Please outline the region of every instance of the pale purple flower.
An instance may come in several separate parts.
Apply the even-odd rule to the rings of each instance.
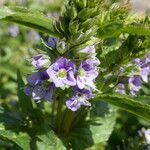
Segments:
[[[35,100],[45,99],[43,100],[48,100],[48,101],[52,100],[53,93],[54,89],[54,87],[53,83],[51,83],[41,82],[41,83],[36,85],[32,87],[33,86],[27,85],[27,86],[25,90],[26,95],[31,96],[33,96],[31,97]]]
[[[19,27],[15,25],[13,25],[9,27],[9,32],[12,37],[16,37],[19,33]]]
[[[40,36],[39,33],[33,30],[31,30],[30,32],[29,30],[27,37],[28,41],[33,42],[39,41],[40,40]]]
[[[96,52],[95,45],[91,45],[93,46],[88,46],[84,48],[79,50],[78,52],[81,53],[89,54],[91,58],[92,57],[95,57],[96,56]]]
[[[150,146],[150,129],[146,129],[148,130],[144,130],[146,131],[144,132],[147,144],[149,144]]]
[[[88,59],[86,60],[81,62],[78,72],[77,81],[77,86],[81,89],[88,87],[93,88],[91,89],[96,89],[94,82],[99,73],[99,72],[97,68],[97,67],[100,63],[98,59]]]
[[[50,47],[55,48],[57,43],[57,38],[51,37],[50,37],[48,39],[47,45]]]
[[[119,83],[119,85],[118,83],[115,91],[122,94],[126,94],[125,87],[125,85],[121,83]]]
[[[119,69],[120,73],[123,73],[125,71],[124,67],[120,67]]]
[[[140,137],[144,137],[146,141],[145,140],[146,144],[150,145],[150,129],[148,129],[142,128],[142,129],[138,131],[138,133]]]
[[[130,76],[128,80],[129,84],[130,94],[134,96],[135,94],[136,96],[136,94],[141,88],[141,77],[139,76]]]
[[[33,57],[32,64],[36,69],[40,69],[44,67],[42,66],[50,61],[48,60],[50,59],[44,58],[43,54],[40,54],[33,56],[32,59]]]
[[[49,100],[49,102],[52,98],[54,88],[55,88],[53,83],[51,83],[48,81],[46,81],[50,78],[49,77],[45,70],[44,70],[40,72],[37,72],[27,77],[27,81],[28,83],[25,89],[25,91],[26,95],[31,96],[33,96],[31,97],[35,100],[39,100],[42,99]]]
[[[147,58],[145,59],[136,58],[134,61],[138,67],[139,69],[139,74],[141,77],[143,81],[147,83],[148,81],[148,76],[150,73],[150,67],[148,63],[149,63],[150,59],[150,57],[149,59],[150,55],[149,57],[150,54],[148,54],[147,53]]]
[[[150,53],[148,53],[146,58],[146,62],[149,63],[150,61]]]
[[[32,85],[36,85],[40,83],[45,80],[49,79],[49,77],[45,70],[43,70],[39,72],[36,72],[28,76],[27,79],[28,84]]]
[[[49,12],[51,13],[47,13],[48,18],[52,19],[53,18],[58,18],[60,14],[57,12]]]
[[[87,106],[91,106],[91,103],[88,101],[86,100],[92,98],[93,96],[92,92],[90,90],[86,89],[79,89],[77,86],[74,90],[74,94],[73,97],[66,101],[66,106],[73,111],[77,111],[81,106],[82,105]]]
[[[142,69],[141,68],[140,75],[144,82],[148,83],[148,78],[150,71],[150,67],[146,67]]]
[[[53,83],[54,81],[55,86],[58,87],[64,88],[70,86],[74,86],[76,85],[76,81],[74,76],[75,72],[75,64],[71,61],[68,59],[62,57],[60,58],[50,66],[47,70],[47,72],[49,76],[52,81]]]

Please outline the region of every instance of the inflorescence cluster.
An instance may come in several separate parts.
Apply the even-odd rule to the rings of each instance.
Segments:
[[[116,88],[116,92],[122,93],[123,94],[127,94],[127,90],[128,90],[130,95],[133,96],[134,96],[138,93],[141,88],[142,84],[142,82],[148,83],[148,77],[150,73],[150,53],[148,53],[146,57],[147,58],[137,58],[133,60],[133,63],[135,67],[135,71],[134,68],[131,73],[133,75],[127,75],[126,78],[128,82],[126,83],[119,83]]]
[[[95,80],[99,74],[99,71],[98,66],[100,62],[96,57],[96,52],[95,47],[93,44],[92,46],[88,46],[83,49],[79,50],[79,53],[84,53],[88,54],[88,58],[81,60],[79,65],[78,66],[75,62],[68,58],[61,56],[55,59],[54,62],[50,63],[50,61],[45,55],[41,54],[32,57],[32,64],[35,68],[37,71],[27,77],[27,85],[25,89],[25,91],[26,95],[31,96],[34,100],[38,100],[43,99],[50,101],[54,99],[53,98],[54,90],[57,88],[65,89],[66,88],[72,88],[73,93],[71,98],[67,100],[66,101],[66,106],[73,111],[75,111],[79,109],[81,105],[90,106],[91,106],[90,102],[87,100],[94,96],[93,92],[96,90]],[[57,39],[50,37],[48,40],[48,46],[52,47],[52,48],[56,47],[57,43]],[[49,67],[45,67],[45,64],[50,64]]]

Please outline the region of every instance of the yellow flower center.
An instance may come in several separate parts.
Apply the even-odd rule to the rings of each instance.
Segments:
[[[67,75],[67,71],[64,69],[60,69],[58,72],[58,77],[63,78],[65,78]]]
[[[79,75],[81,76],[85,76],[86,74],[86,72],[82,67],[79,71]]]

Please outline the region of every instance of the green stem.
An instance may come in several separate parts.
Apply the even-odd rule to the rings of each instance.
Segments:
[[[65,112],[63,121],[62,125],[63,127],[63,131],[66,136],[69,132],[72,124],[72,122],[74,118],[74,112],[68,109],[66,109]]]
[[[52,104],[52,109],[51,113],[54,118],[54,115],[56,107],[56,100],[55,98]]]
[[[75,125],[76,127],[76,123],[77,124],[81,121],[83,121],[85,114],[87,111],[87,109],[86,108],[82,108],[75,114],[72,125],[71,124],[72,129]]]
[[[58,101],[57,110],[56,122],[57,128],[57,132],[59,133],[61,128],[62,118],[62,110],[63,104],[63,100],[60,100]]]

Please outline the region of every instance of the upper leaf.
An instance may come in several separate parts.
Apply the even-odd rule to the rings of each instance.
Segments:
[[[142,103],[142,102],[137,101],[130,97],[122,95],[117,94],[115,95],[99,95],[97,98],[97,99],[105,101],[119,107],[120,108],[125,110],[131,113],[141,117],[146,120],[150,122],[150,105]]]
[[[27,10],[26,8],[18,7],[1,7],[0,10],[0,19],[8,22],[12,22],[20,24],[25,26],[30,27],[44,33],[49,34],[47,35],[59,36],[55,30],[53,26],[53,21],[52,21],[47,17],[43,15],[43,14],[39,12],[35,12]]]
[[[145,26],[129,25],[123,26],[123,24],[116,22],[111,22],[111,23],[104,25],[106,26],[101,26],[99,27],[98,34],[97,33],[98,37],[99,37],[103,39],[111,38],[113,37],[117,37],[121,34],[124,33],[128,33],[132,35],[138,35],[149,36],[150,34],[150,28]]]

